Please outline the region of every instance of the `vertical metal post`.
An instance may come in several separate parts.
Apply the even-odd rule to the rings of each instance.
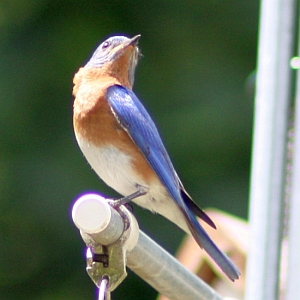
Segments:
[[[287,133],[290,109],[291,71],[289,63],[293,51],[295,0],[262,0],[261,6],[258,60],[258,67],[255,106],[254,128],[250,201],[250,244],[247,266],[246,283],[247,281],[245,300],[273,300],[278,299],[279,274],[283,221],[282,211],[284,196]]]
[[[300,267],[300,257],[299,253],[300,245],[300,236],[299,232],[300,228],[300,79],[299,68],[297,73],[296,90],[295,112],[294,131],[294,137],[292,177],[292,184],[290,202],[290,214],[289,223],[288,242],[289,246],[288,255],[288,267],[286,287],[286,300],[293,300],[299,298],[299,289]],[[298,56],[300,56],[300,30],[298,27]]]

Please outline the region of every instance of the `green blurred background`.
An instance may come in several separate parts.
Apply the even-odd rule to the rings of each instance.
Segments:
[[[0,198],[0,299],[10,300],[15,299],[74,299],[95,299],[95,287],[85,272],[84,245],[70,217],[72,204],[75,198],[87,191],[98,191],[111,197],[117,195],[100,181],[87,164],[77,146],[72,129],[72,78],[77,69],[87,61],[98,44],[107,37],[114,34],[132,35],[141,34],[140,46],[143,56],[137,70],[134,90],[143,102],[156,122],[174,164],[187,190],[202,207],[215,207],[245,218],[247,214],[253,102],[253,90],[247,86],[247,77],[255,69],[256,59],[258,16],[258,0],[186,0],[120,1],[4,0],[0,0]],[[141,228],[168,250],[174,253],[184,234],[172,224],[162,218],[134,206],[134,210]],[[113,294],[113,299],[155,299],[156,292],[129,270],[129,276]]]

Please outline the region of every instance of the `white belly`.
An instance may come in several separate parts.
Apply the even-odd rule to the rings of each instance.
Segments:
[[[152,211],[160,214],[176,224],[188,233],[189,231],[183,216],[180,210],[175,203],[159,180],[152,181],[150,185],[146,183],[132,170],[131,157],[113,146],[110,146],[99,148],[87,142],[79,136],[76,136],[79,146],[90,165],[102,180],[109,186],[125,197],[137,191],[138,185],[146,187],[149,189],[146,195],[137,198],[133,200],[137,204]]]

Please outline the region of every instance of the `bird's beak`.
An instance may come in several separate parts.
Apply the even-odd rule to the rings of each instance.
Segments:
[[[141,36],[140,34],[138,35],[137,35],[132,38],[128,41],[128,46],[131,45],[136,46],[137,45],[139,40]]]
[[[126,41],[117,46],[116,48],[112,50],[114,54],[114,57],[117,57],[122,54],[130,47],[132,47],[132,51],[131,49],[132,53],[133,51],[137,45],[139,40],[141,36],[142,35],[137,35],[135,36],[129,40]]]

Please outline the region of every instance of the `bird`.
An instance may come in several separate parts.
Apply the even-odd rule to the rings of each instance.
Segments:
[[[136,66],[141,55],[138,45],[140,34],[130,38],[123,36],[111,36],[99,45],[88,62],[78,70],[73,79],[73,94],[74,98],[73,111],[73,125],[76,139],[80,149],[91,167],[106,184],[123,196],[127,197],[140,206],[165,217],[193,236],[199,246],[205,250],[230,280],[234,281],[239,278],[240,272],[234,264],[215,244],[198,221],[196,215],[215,229],[216,227],[212,220],[192,199],[186,191],[175,170],[154,122],[140,100],[132,90]]]

